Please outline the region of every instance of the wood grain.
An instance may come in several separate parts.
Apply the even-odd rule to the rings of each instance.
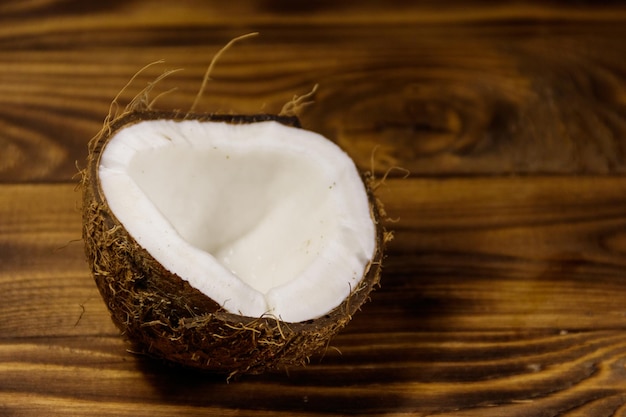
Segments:
[[[2,1],[0,12],[0,416],[195,416],[199,415],[266,416],[374,415],[395,416],[626,416],[626,157],[626,8],[619,2],[522,1],[498,4],[484,1],[416,2],[323,1],[159,2],[136,0],[99,3],[70,0]],[[80,239],[81,221],[75,175],[85,159],[87,142],[99,129],[113,99],[140,67],[163,58],[166,62],[146,69],[120,96],[120,106],[167,69],[184,68],[159,84],[154,94],[176,88],[158,101],[157,108],[189,109],[212,56],[231,38],[254,30],[261,35],[238,44],[220,59],[200,105],[202,111],[250,113],[279,111],[285,102],[319,84],[314,103],[300,113],[304,126],[336,140],[364,170],[373,170],[382,182],[375,192],[386,208],[395,237],[390,246],[379,291],[324,353],[312,358],[309,366],[225,383],[224,378],[173,368],[135,354],[117,331],[89,275]]]
[[[220,378],[168,368],[145,358],[133,356],[114,328],[87,272],[81,245],[72,241],[79,238],[81,225],[76,206],[79,196],[72,185],[7,185],[0,187],[1,256],[0,289],[4,301],[0,306],[0,345],[1,403],[9,415],[25,415],[48,410],[67,415],[152,415],[209,413],[237,415],[235,410],[306,416],[329,412],[421,415],[462,410],[470,415],[540,415],[550,409],[559,415],[576,415],[598,407],[602,412],[623,407],[626,355],[626,310],[623,304],[626,286],[621,278],[626,247],[626,194],[615,193],[625,186],[622,178],[573,178],[563,177],[497,178],[388,180],[378,191],[391,216],[399,216],[381,288],[324,355],[314,358],[308,368],[244,379],[227,385]]]
[[[138,78],[121,100],[123,104],[165,69],[185,68],[161,85],[161,91],[178,88],[159,103],[164,108],[189,109],[212,55],[232,37],[257,30],[262,36],[238,45],[221,59],[200,109],[207,111],[238,112],[276,112],[295,94],[303,94],[319,83],[315,104],[302,114],[304,125],[335,139],[351,153],[362,168],[369,168],[373,150],[377,147],[375,168],[383,173],[391,166],[402,166],[415,174],[438,175],[512,173],[625,173],[624,125],[626,85],[624,8],[554,8],[532,4],[509,8],[477,5],[473,13],[462,13],[460,5],[447,11],[432,7],[403,5],[402,9],[386,8],[383,13],[370,5],[357,13],[335,16],[344,6],[281,12],[261,2],[252,7],[236,6],[233,16],[204,3],[164,5],[158,14],[146,2],[121,2],[108,10],[90,10],[73,2],[43,4],[29,13],[15,5],[0,15],[0,122],[4,152],[0,164],[0,181],[68,181],[76,173],[75,164],[85,159],[85,143],[98,131],[113,98],[139,68],[163,58],[167,62]],[[217,24],[217,17],[228,16],[229,20]]]

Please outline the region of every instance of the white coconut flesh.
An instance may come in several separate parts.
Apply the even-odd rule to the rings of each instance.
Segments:
[[[176,274],[230,312],[253,317],[272,316],[288,322],[299,322],[323,316],[343,302],[361,280],[375,252],[376,233],[364,184],[352,160],[336,145],[316,133],[270,121],[250,124],[232,124],[217,122],[154,120],[136,123],[116,132],[103,150],[98,171],[102,191],[111,211],[132,237],[169,271]]]

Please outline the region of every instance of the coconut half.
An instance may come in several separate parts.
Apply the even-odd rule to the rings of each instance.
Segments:
[[[272,116],[193,115],[136,110],[116,120],[92,142],[83,181],[84,199],[83,212],[85,249],[96,282],[117,326],[145,353],[185,365],[230,373],[258,373],[267,369],[304,363],[309,356],[328,344],[329,338],[348,322],[379,280],[384,232],[379,223],[377,202],[349,156],[332,142],[322,136],[300,128],[296,118]]]

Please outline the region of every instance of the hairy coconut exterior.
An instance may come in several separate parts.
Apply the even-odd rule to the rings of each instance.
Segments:
[[[244,373],[257,374],[267,370],[306,363],[309,356],[326,347],[330,338],[349,322],[352,316],[368,298],[369,294],[379,281],[385,233],[379,222],[379,208],[366,180],[372,216],[377,225],[377,242],[375,254],[360,284],[343,303],[323,317],[299,323],[287,323],[268,317],[247,317],[227,312],[214,301],[194,288],[178,276],[169,272],[132,238],[111,211],[100,187],[98,172],[101,153],[113,134],[124,127],[145,120],[168,119],[175,120],[192,119],[202,121],[221,121],[231,123],[252,123],[271,120],[294,126],[299,126],[297,118],[266,115],[247,116],[227,115],[195,115],[149,111],[133,111],[113,121],[90,144],[88,165],[83,174],[83,233],[86,255],[98,288],[110,311],[113,321],[140,352],[186,366],[225,373],[231,376]]]

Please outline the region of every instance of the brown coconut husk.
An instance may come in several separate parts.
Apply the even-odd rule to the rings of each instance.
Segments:
[[[298,127],[299,123],[296,117],[265,115],[243,115],[197,114],[153,111],[145,108],[128,110],[107,124],[91,142],[88,163],[82,178],[83,200],[83,235],[87,259],[97,286],[110,311],[113,322],[120,328],[124,336],[133,343],[135,351],[185,366],[224,373],[230,377],[241,374],[257,374],[268,370],[306,364],[309,357],[327,347],[332,336],[345,326],[367,300],[370,293],[379,283],[384,243],[391,237],[380,224],[382,209],[371,190],[372,178],[365,176],[364,182],[368,191],[372,219],[377,223],[376,251],[360,283],[340,305],[322,317],[298,323],[286,323],[274,317],[249,317],[231,313],[176,275],[169,272],[132,238],[110,209],[100,186],[98,171],[101,153],[114,133],[130,125],[141,121],[158,119],[212,121],[232,123],[252,123],[271,120]]]

